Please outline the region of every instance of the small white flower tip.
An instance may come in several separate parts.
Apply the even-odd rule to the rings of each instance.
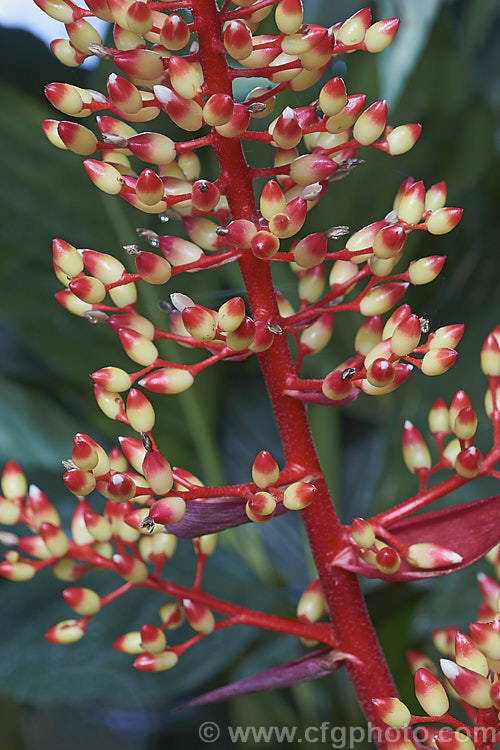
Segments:
[[[411,428],[413,427],[413,423],[410,420],[406,419],[404,423],[404,428],[407,429]]]
[[[453,679],[457,677],[459,673],[459,669],[458,665],[454,662],[450,660],[446,659],[441,659],[440,662],[441,669],[444,675],[449,679]]]
[[[41,492],[41,490],[38,486],[34,484],[30,484],[29,487],[28,491],[28,495],[31,497],[39,495]]]
[[[170,298],[173,306],[181,313],[185,308],[190,307],[195,305],[194,301],[188,296],[182,293],[171,293]]]

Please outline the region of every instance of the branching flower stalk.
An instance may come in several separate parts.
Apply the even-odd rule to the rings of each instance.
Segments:
[[[489,382],[485,408],[493,423],[493,446],[484,458],[473,442],[478,420],[465,391],[456,393],[449,406],[439,398],[429,413],[429,427],[438,448],[435,463],[420,430],[406,421],[403,432],[403,458],[420,483],[416,494],[394,508],[344,527],[335,512],[309,429],[307,403],[340,406],[361,397],[386,394],[401,386],[415,368],[432,377],[451,368],[464,327],[455,323],[429,333],[429,324],[402,302],[408,286],[429,283],[440,273],[446,258],[432,255],[397,269],[412,231],[446,234],[460,221],[461,209],[446,207],[446,187],[443,181],[428,188],[408,177],[386,216],[352,233],[342,225],[304,234],[306,216],[320,200],[333,200],[339,179],[347,177],[370,147],[395,155],[411,150],[422,130],[419,124],[388,126],[384,100],[366,106],[364,94],[347,95],[343,80],[327,76],[334,55],[359,50],[375,53],[387,48],[398,30],[397,18],[373,22],[368,8],[329,28],[305,23],[302,0],[169,0],[87,0],[85,9],[67,0],[34,0],[49,15],[64,23],[69,38],[54,40],[52,50],[61,62],[76,67],[92,54],[117,66],[108,77],[106,94],[63,83],[48,84],[45,95],[60,112],[77,119],[96,114],[100,137],[77,121],[45,120],[43,130],[53,145],[84,156],[84,168],[96,187],[172,224],[177,220],[189,239],[138,228],[139,240],[123,248],[136,264],[134,273],[110,253],[76,249],[66,238],[53,240],[54,270],[65,289],[55,295],[62,307],[91,322],[109,325],[138,370],[130,373],[111,365],[92,373],[97,403],[104,413],[131,431],[109,453],[89,435],[77,434],[63,483],[77,497],[70,537],[62,528],[58,511],[42,491],[28,484],[20,468],[11,461],[3,471],[0,521],[6,525],[26,524],[27,536],[3,531],[1,541],[11,547],[0,566],[0,574],[14,581],[27,580],[48,566],[61,580],[74,583],[88,570],[99,568],[115,572],[126,582],[102,597],[86,587],[70,586],[62,595],[79,618],[62,621],[45,634],[50,641],[67,644],[80,639],[98,611],[137,586],[164,593],[159,625],[150,623],[115,640],[117,650],[136,655],[134,667],[147,671],[166,671],[211,632],[241,624],[294,635],[320,647],[306,656],[194,699],[193,704],[291,684],[346,668],[381,747],[397,745],[383,734],[384,727],[411,724],[394,717],[396,690],[365,607],[357,576],[405,581],[453,573],[474,562],[499,542],[497,497],[413,515],[459,487],[482,476],[499,477],[500,439],[500,326],[488,336],[481,352],[481,366]],[[263,445],[252,466],[252,480],[235,486],[207,487],[186,468],[172,468],[154,440],[155,410],[145,393],[174,394],[187,390],[207,367],[258,357],[282,441],[285,463],[281,469]],[[203,570],[216,545],[216,533],[247,522],[262,523],[289,511],[300,511],[318,572],[299,600],[296,619],[256,611],[204,592]],[[231,262],[239,264],[248,300],[233,296],[215,311],[174,290],[176,275],[210,269]],[[317,379],[301,378],[302,361],[330,344],[334,321],[345,310],[363,315],[351,357]],[[160,329],[137,311],[137,282],[168,287],[168,330]],[[178,538],[191,539],[198,559],[191,588],[171,582],[165,567],[174,554]],[[275,289],[272,272],[274,262],[288,263],[298,282],[298,310]],[[305,91],[320,81],[317,101],[273,113],[278,96],[287,90]],[[161,357],[165,339],[200,353],[194,364],[180,364]],[[142,125],[158,117],[160,131],[166,116],[190,136],[178,144],[161,132],[141,131]],[[267,77],[270,86],[256,88],[241,102],[232,95],[235,78]],[[245,142],[260,143],[274,159],[266,168],[251,167],[245,153]],[[220,173],[211,180],[202,176],[198,150],[208,147],[215,150]],[[95,16],[113,24],[114,47],[107,47],[86,18]],[[164,633],[180,627],[185,619],[195,634],[171,644]],[[277,32],[258,35],[259,24],[273,13]],[[447,471],[453,474],[438,482],[433,475]],[[265,130],[250,127],[267,117]],[[344,248],[334,248],[349,233]],[[498,720],[491,708],[488,721]]]

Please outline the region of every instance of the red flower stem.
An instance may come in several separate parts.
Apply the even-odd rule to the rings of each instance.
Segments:
[[[299,460],[306,471],[319,476],[315,501],[302,514],[317,569],[328,605],[334,634],[343,650],[358,657],[346,665],[358,697],[368,721],[380,728],[383,738],[385,726],[373,707],[372,698],[398,694],[366,609],[356,576],[331,564],[342,543],[342,526],[335,512],[321,469],[312,438],[304,405],[284,394],[288,379],[294,375],[294,367],[286,336],[277,336],[272,348],[258,355],[280,433],[287,463]],[[231,74],[224,55],[215,48],[212,40],[221,40],[221,16],[214,0],[193,0],[194,25],[198,36],[201,60],[207,92],[231,95]],[[233,219],[243,218],[253,220],[257,218],[251,172],[248,167],[239,140],[226,139],[218,135],[213,139],[226,189],[226,193]],[[248,253],[239,260],[254,320],[277,324],[281,323],[269,266]]]
[[[239,8],[236,10],[224,13],[224,14],[221,20],[223,22],[233,19],[243,19],[248,16],[250,16],[257,11],[266,7],[277,4],[278,0],[261,0],[261,2],[258,2],[250,6],[246,7]]]

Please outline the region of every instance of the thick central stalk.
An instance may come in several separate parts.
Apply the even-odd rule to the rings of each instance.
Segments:
[[[281,436],[287,463],[299,463],[306,473],[319,476],[315,481],[318,490],[314,502],[302,514],[317,569],[328,604],[333,630],[341,645],[342,650],[354,654],[358,660],[347,665],[355,689],[368,721],[374,727],[384,728],[371,703],[373,697],[396,695],[396,689],[377,640],[355,575],[332,566],[332,561],[339,547],[342,527],[332,504],[315,449],[303,403],[284,395],[287,379],[295,374],[290,349],[285,335],[277,335],[270,350],[258,355]],[[221,15],[214,0],[192,0],[195,27],[198,37],[207,95],[222,93],[232,95],[231,80],[222,44]],[[239,139],[225,139],[214,132],[214,144],[228,201],[233,219],[257,219],[252,180]],[[257,259],[248,251],[241,260],[240,264],[253,316],[256,321],[279,324],[280,320],[269,262]]]

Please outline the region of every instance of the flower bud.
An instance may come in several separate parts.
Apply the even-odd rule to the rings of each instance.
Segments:
[[[453,324],[451,325],[441,327],[429,336],[428,343],[430,349],[439,349],[443,347],[452,348],[456,347],[463,335],[464,331],[464,324]]]
[[[49,642],[62,645],[73,643],[81,639],[85,633],[84,627],[78,620],[72,619],[64,620],[55,625],[45,633],[45,637]]]
[[[92,305],[101,302],[104,298],[106,294],[106,290],[104,285],[99,279],[88,276],[79,276],[79,277],[70,281],[69,285],[70,291],[80,299],[85,302]]]
[[[59,269],[70,278],[76,276],[82,272],[84,267],[81,255],[72,244],[60,239],[54,239],[52,243],[53,260]]]
[[[194,379],[189,370],[177,368],[160,368],[148,374],[140,380],[138,384],[152,392],[166,394],[181,393],[188,389],[194,381]]]
[[[430,431],[435,435],[444,435],[449,434],[450,430],[449,421],[449,411],[443,399],[438,398],[434,403],[429,412],[428,422]]]
[[[489,666],[486,658],[477,647],[471,638],[462,633],[457,631],[455,638],[455,660],[458,665],[466,668],[472,671],[487,677],[489,673]]]
[[[410,282],[414,285],[423,285],[431,282],[438,276],[444,265],[446,258],[445,256],[429,256],[410,263],[408,271]]]
[[[285,489],[283,497],[283,505],[289,510],[302,510],[310,505],[313,501],[317,491],[315,485],[307,482],[300,481],[291,484]]]
[[[229,22],[224,28],[223,37],[224,46],[228,54],[236,60],[242,60],[250,55],[253,49],[252,38],[252,32],[245,22],[241,19],[237,19]]]
[[[64,557],[68,550],[68,539],[65,533],[60,527],[45,521],[41,523],[39,531],[44,542],[51,555],[55,557]]]
[[[169,496],[162,499],[157,502],[151,507],[150,516],[158,524],[170,525],[179,522],[183,517],[186,511],[186,502],[180,497]]]
[[[343,379],[341,371],[334,370],[327,375],[323,381],[322,386],[322,393],[328,398],[333,401],[338,401],[346,399],[353,393],[354,387],[349,379]]]
[[[198,245],[178,237],[170,236],[164,236],[159,238],[159,243],[161,251],[170,264],[176,266],[194,263],[200,259],[204,254],[202,250]]]
[[[404,295],[408,287],[407,282],[392,282],[376,286],[366,293],[359,303],[359,309],[362,315],[369,316],[378,315],[388,311],[392,307],[400,301]]]
[[[141,202],[149,206],[154,206],[164,197],[165,191],[165,187],[163,182],[159,176],[152,169],[144,169],[140,174],[137,180],[135,188],[137,197]]]
[[[398,219],[408,224],[418,224],[422,217],[424,211],[425,199],[425,188],[423,182],[419,181],[411,184],[401,198],[397,211]]]
[[[84,616],[91,616],[97,613],[101,607],[101,599],[97,593],[90,588],[75,587],[73,588],[68,588],[63,591],[63,597],[67,604],[77,613]]]
[[[391,155],[399,155],[408,152],[413,147],[420,136],[423,127],[418,123],[409,123],[411,124],[402,125],[393,129],[387,134],[386,138],[388,149],[388,153]]]
[[[493,334],[489,334],[485,340],[481,350],[481,368],[484,374],[489,377],[496,377],[500,376],[500,345],[496,338]]]
[[[433,739],[433,741],[439,750],[474,750],[475,746],[470,737],[459,731],[454,731],[441,729],[438,734],[437,733]]]
[[[478,475],[481,471],[483,456],[477,447],[471,446],[459,452],[456,457],[454,467],[457,473],[461,476],[468,479],[472,478]]]
[[[288,149],[293,148],[299,144],[302,138],[302,130],[294,110],[290,107],[285,107],[282,114],[270,126],[268,130],[272,137],[274,142],[279,148]]]
[[[85,116],[89,111],[84,105],[84,101],[82,96],[83,90],[76,86],[63,83],[51,83],[46,86],[44,90],[45,95],[50,102],[55,108],[68,115],[79,116]]]
[[[493,628],[489,623],[477,622],[470,623],[469,630],[471,635],[476,645],[487,658],[496,660],[500,659],[500,633]]]
[[[190,39],[190,32],[189,27],[185,20],[175,12],[166,17],[160,31],[160,43],[169,50],[174,51],[180,50],[188,44]]]
[[[447,208],[440,208],[435,211],[433,211],[426,221],[426,227],[430,234],[437,235],[445,234],[451,231],[460,221],[463,213],[463,209],[445,207]]]
[[[447,188],[446,183],[443,181],[432,186],[427,191],[425,201],[425,211],[434,211],[445,206],[447,193]]]
[[[353,138],[362,145],[369,145],[378,139],[384,130],[387,118],[387,104],[385,100],[376,102],[366,109],[357,119],[353,128]]]
[[[127,555],[118,553],[113,555],[112,559],[115,565],[117,572],[126,580],[132,583],[141,583],[148,578],[149,572],[145,564],[137,558]]]
[[[255,337],[256,329],[254,321],[246,315],[240,325],[233,331],[227,333],[226,338],[226,342],[227,346],[235,351],[241,351],[248,348],[248,347],[253,341]]]
[[[145,336],[129,328],[124,327],[118,330],[120,342],[125,352],[131,360],[145,367],[152,365],[158,359],[158,351],[155,345]]]
[[[355,518],[352,523],[351,528],[351,537],[360,547],[367,548],[372,547],[375,542],[375,534],[372,525],[364,519],[360,518]]]
[[[173,477],[171,468],[169,462],[156,450],[147,451],[142,464],[142,471],[153,493],[159,495],[163,495],[167,493],[172,489],[173,483]]]
[[[269,492],[261,491],[255,493],[247,502],[245,507],[246,513],[249,519],[254,522],[261,523],[269,520],[274,516],[276,509],[276,501],[272,495]]]
[[[166,86],[162,85],[155,85],[153,88],[156,99],[172,121],[180,128],[190,132],[195,131],[202,127],[203,123],[202,107],[198,103],[193,100],[186,100],[174,91]]]
[[[178,656],[174,651],[166,650],[159,653],[143,653],[135,658],[133,665],[136,669],[146,672],[158,672],[165,671],[174,667],[178,661]]]
[[[401,226],[395,225],[390,225],[382,228],[376,235],[373,240],[373,253],[379,258],[384,259],[388,259],[396,257],[404,247],[406,243],[407,234]]]
[[[252,468],[252,477],[253,481],[259,488],[264,489],[274,485],[278,480],[280,471],[277,463],[268,451],[261,450],[254,461]]]
[[[310,154],[308,155],[300,156],[294,160],[290,166],[290,177],[296,183],[304,186],[325,180],[332,176],[336,170],[338,165],[328,157],[316,154]]]
[[[365,34],[364,41],[366,50],[371,53],[377,53],[387,48],[393,40],[399,27],[400,20],[397,18],[389,18],[377,22],[369,27]]]
[[[410,354],[419,344],[421,335],[420,321],[416,314],[411,314],[399,323],[392,334],[390,341],[390,345],[393,353],[400,357]]]
[[[155,422],[155,413],[152,405],[145,395],[133,387],[129,392],[126,403],[126,414],[132,428],[137,432],[148,432],[153,429]]]
[[[341,78],[336,77],[329,80],[322,88],[319,95],[319,105],[324,114],[330,117],[339,114],[347,103],[347,98],[345,84]]]
[[[372,699],[375,709],[383,722],[389,726],[397,728],[403,728],[409,725],[411,721],[411,715],[409,709],[397,698],[386,697],[388,698],[380,698]]]
[[[141,636],[141,645],[146,652],[155,653],[163,652],[167,645],[166,638],[162,630],[152,624],[146,623],[141,628],[140,632]]]
[[[182,57],[171,55],[168,61],[168,72],[171,84],[174,90],[182,97],[187,100],[195,98],[200,92],[202,84],[202,80],[197,68]]]
[[[423,569],[437,569],[454,565],[461,563],[463,559],[461,555],[445,547],[431,543],[417,543],[409,546],[408,551],[407,561],[415,567]]]
[[[309,235],[297,242],[293,248],[294,261],[304,268],[311,268],[323,262],[326,256],[327,250],[327,240],[323,232],[318,232]]]
[[[89,495],[95,488],[96,482],[95,478],[91,473],[77,469],[72,469],[63,474],[63,481],[66,487],[75,495]]]
[[[457,357],[457,353],[455,350],[446,348],[437,349],[431,350],[425,354],[422,360],[422,372],[426,375],[433,376],[445,373],[454,363]]]
[[[99,407],[108,418],[112,419],[116,419],[124,415],[124,404],[122,399],[118,393],[109,391],[96,384],[94,387],[94,395]]]
[[[327,614],[328,610],[327,604],[321,584],[318,578],[314,578],[308,585],[302,594],[297,605],[297,617],[303,622],[313,623],[318,621]]]
[[[192,305],[182,309],[182,320],[186,329],[191,336],[197,340],[204,342],[211,341],[215,338],[217,326],[217,324],[211,311],[199,305]]]
[[[477,429],[478,422],[477,417],[473,409],[469,407],[465,407],[459,411],[453,422],[453,431],[460,440],[469,440],[474,436]]]
[[[139,89],[132,83],[125,78],[121,77],[114,73],[108,75],[107,84],[107,90],[114,106],[121,111],[127,114],[136,114],[143,108],[143,101]]]
[[[278,183],[274,180],[269,180],[264,186],[260,199],[260,210],[264,218],[269,221],[277,214],[284,213],[286,209],[286,200],[282,190]]]
[[[429,716],[441,716],[449,711],[449,700],[445,690],[442,684],[428,669],[420,668],[415,673],[414,679],[415,683],[415,692],[417,699],[424,710]]]
[[[366,378],[370,384],[376,387],[382,388],[391,384],[395,378],[395,368],[393,364],[387,360],[382,358],[377,358],[367,367]]]
[[[490,694],[490,682],[487,678],[468,669],[458,665],[453,661],[445,659],[440,659],[441,669],[453,688],[458,694],[460,698],[470,705],[476,708],[490,708],[492,704],[492,700]]]
[[[403,457],[406,465],[411,473],[416,473],[420,470],[429,470],[432,465],[431,457],[427,446],[419,430],[408,420],[406,419],[402,435]]]
[[[182,625],[184,621],[184,612],[177,602],[168,602],[159,609],[159,614],[163,624],[168,629],[176,629]]]
[[[234,100],[227,94],[218,93],[210,96],[203,108],[203,118],[207,124],[213,127],[227,124],[232,119],[234,112]]]
[[[363,8],[357,12],[341,24],[335,35],[337,43],[341,43],[347,46],[359,45],[363,40],[366,32],[370,25],[371,21],[371,11],[367,8]]]
[[[215,626],[215,620],[212,613],[208,608],[201,604],[185,598],[182,603],[187,620],[190,626],[196,631],[204,635],[210,634],[213,630]]]
[[[28,487],[26,478],[19,465],[13,461],[8,461],[3,469],[1,479],[1,489],[4,496],[9,499],[20,498],[26,495]]]
[[[84,436],[77,434],[74,439],[72,454],[72,460],[76,467],[85,471],[92,471],[96,466],[99,460],[97,452],[93,445],[84,438]]]
[[[282,34],[289,35],[297,33],[301,27],[303,22],[303,13],[302,0],[280,0],[276,8],[275,15],[275,21],[276,25]]]
[[[308,354],[313,354],[322,351],[327,345],[332,337],[334,320],[333,314],[325,313],[318,318],[314,323],[306,328],[300,335],[300,346],[302,350]]]
[[[233,115],[230,121],[225,124],[220,126],[216,126],[216,130],[218,134],[226,138],[234,138],[238,137],[244,133],[248,127],[250,120],[250,113],[245,105],[235,104],[234,107]]]
[[[380,315],[369,316],[359,329],[356,335],[354,345],[356,352],[364,356],[365,356],[382,340],[383,320]]]

